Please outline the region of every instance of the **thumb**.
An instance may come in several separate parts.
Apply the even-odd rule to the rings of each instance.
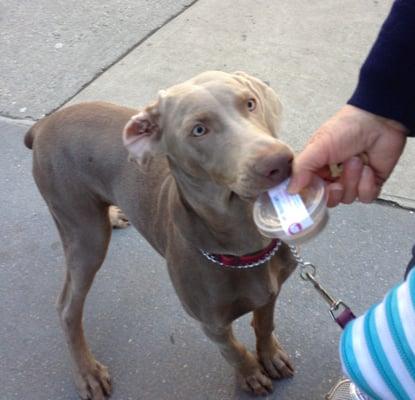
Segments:
[[[294,163],[293,171],[288,188],[288,192],[292,194],[296,194],[300,192],[301,190],[309,185],[312,180],[314,174],[310,171],[302,171],[301,173],[295,172],[295,161]]]
[[[288,189],[290,193],[294,194],[299,192],[310,184],[314,175],[318,173],[322,168],[328,165],[328,154],[325,150],[324,142],[316,140],[309,143],[301,153],[295,157],[293,165],[292,175]]]

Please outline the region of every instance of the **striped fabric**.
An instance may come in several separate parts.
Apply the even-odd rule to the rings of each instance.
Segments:
[[[390,291],[381,303],[373,307],[362,316],[349,323],[344,330],[340,343],[340,355],[344,372],[364,392],[374,400],[415,400],[415,268],[413,268],[406,281]]]

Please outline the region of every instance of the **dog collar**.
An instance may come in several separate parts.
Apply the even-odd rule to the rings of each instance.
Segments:
[[[215,254],[210,253],[204,250],[200,250],[203,256],[213,263],[226,267],[244,269],[255,267],[263,264],[270,260],[276,253],[281,245],[281,241],[277,239],[273,239],[269,245],[265,248],[257,252],[246,255],[240,256],[229,255]]]

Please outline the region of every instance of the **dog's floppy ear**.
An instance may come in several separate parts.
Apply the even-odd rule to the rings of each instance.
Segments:
[[[155,155],[162,153],[160,140],[161,138],[160,113],[160,95],[159,100],[149,105],[131,118],[124,128],[123,133],[123,142],[131,157],[137,161],[140,165],[145,165],[148,160]]]
[[[280,127],[282,116],[282,105],[279,100],[278,97],[273,89],[262,81],[242,71],[238,71],[234,73],[239,81],[245,85],[258,96],[260,97],[260,101],[264,109],[264,115],[265,121],[272,134],[277,137]]]

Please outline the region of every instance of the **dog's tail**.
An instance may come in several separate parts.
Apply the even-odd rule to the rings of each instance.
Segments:
[[[32,149],[36,134],[44,118],[42,119],[31,126],[31,127],[25,135],[24,139],[24,143],[25,145],[28,149]]]
[[[24,139],[24,143],[27,148],[32,149],[34,138],[34,128],[36,124],[34,124],[25,135]]]

